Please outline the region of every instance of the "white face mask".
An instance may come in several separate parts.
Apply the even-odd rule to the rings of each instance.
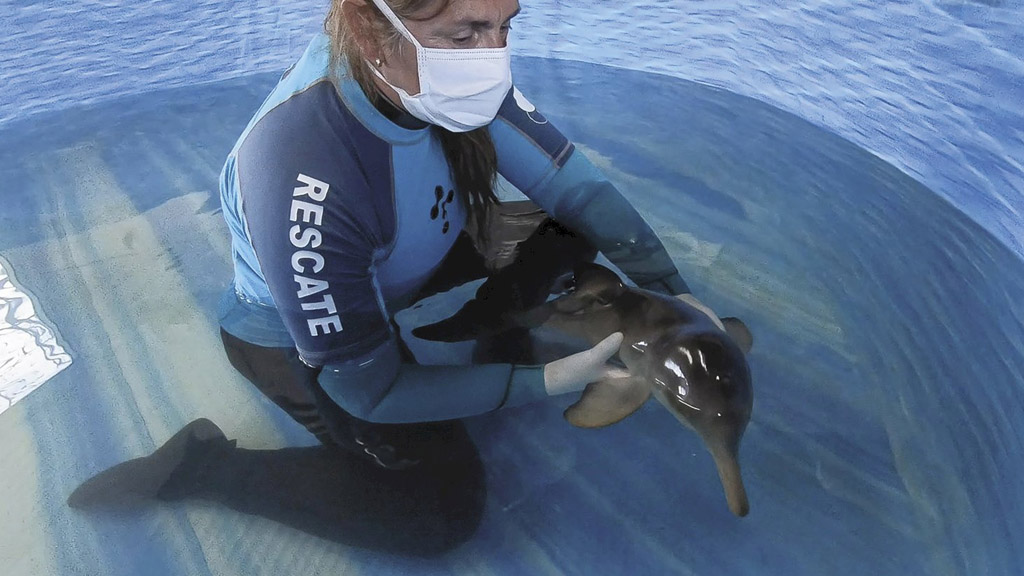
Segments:
[[[405,109],[415,117],[453,132],[466,132],[489,124],[495,117],[512,84],[509,51],[508,47],[489,49],[443,49],[423,47],[392,11],[383,0],[372,0],[402,35],[416,47],[420,92],[414,96],[393,85],[370,63],[370,68],[380,79],[397,92]]]

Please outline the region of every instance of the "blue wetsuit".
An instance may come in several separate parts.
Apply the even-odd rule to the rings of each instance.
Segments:
[[[465,224],[467,211],[458,198],[439,142],[430,126],[402,127],[382,114],[343,70],[331,74],[327,36],[317,35],[297,63],[288,70],[247,126],[228,157],[221,176],[222,205],[231,233],[235,279],[220,305],[221,327],[239,339],[265,347],[295,347],[304,363],[320,368],[319,382],[331,399],[347,412],[365,421],[397,423],[462,418],[545,397],[542,366],[487,364],[464,366],[424,366],[402,360],[390,318],[410,301],[439,266]],[[643,219],[572,143],[513,88],[489,129],[497,152],[499,173],[552,217],[580,233],[639,285],[675,295],[689,291],[662,245]]]

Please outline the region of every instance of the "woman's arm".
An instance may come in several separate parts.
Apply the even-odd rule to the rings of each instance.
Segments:
[[[541,190],[534,191],[533,197],[540,205],[542,201],[552,208],[551,214],[561,223],[583,235],[638,286],[671,295],[676,295],[690,292],[659,238],[639,213],[589,160],[580,150],[576,149],[566,163]]]
[[[329,364],[320,373],[319,382],[327,394],[347,412],[364,420],[381,423],[400,423],[444,420],[474,416],[506,407],[518,406],[552,396],[582,390],[588,383],[622,375],[617,369],[606,365],[607,360],[617,352],[622,340],[622,333],[614,333],[590,349],[541,366],[527,366],[503,364],[488,364],[465,366],[427,366],[402,362],[395,342],[391,340],[367,357]]]
[[[514,185],[559,222],[585,237],[639,286],[672,295],[689,293],[689,289],[659,239],[644,219],[601,172],[544,116],[514,87],[490,127],[498,157],[500,173]]]

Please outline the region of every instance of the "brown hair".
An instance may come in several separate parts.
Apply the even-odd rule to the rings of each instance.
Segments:
[[[431,126],[442,146],[456,191],[469,210],[470,221],[475,223],[474,238],[479,246],[487,242],[486,222],[488,209],[499,202],[493,191],[497,173],[497,156],[487,126],[463,133],[454,133],[438,126]],[[383,96],[375,85],[361,49],[342,12],[342,0],[333,0],[324,23],[324,28],[331,41],[331,65],[333,70],[339,69],[343,57],[349,73],[376,107]],[[401,35],[370,0],[366,3],[371,10],[363,11],[358,25],[364,27],[370,37],[377,41],[385,54],[391,54],[401,49]],[[401,19],[426,20],[440,14],[449,5],[449,0],[384,0]],[[428,8],[433,2],[440,5],[427,16],[413,17],[419,12]]]

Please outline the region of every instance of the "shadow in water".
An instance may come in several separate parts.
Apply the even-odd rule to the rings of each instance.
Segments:
[[[479,455],[461,422],[452,423],[450,440],[445,453],[405,470],[386,470],[335,447],[320,446],[262,450],[240,449],[209,420],[199,419],[189,424],[149,456],[119,464],[87,480],[72,493],[67,502],[73,508],[92,511],[131,508],[162,501],[202,500],[221,504],[237,511],[266,518],[327,540],[386,553],[410,556],[432,556],[444,553],[469,539],[477,530],[487,496],[483,468]]]

